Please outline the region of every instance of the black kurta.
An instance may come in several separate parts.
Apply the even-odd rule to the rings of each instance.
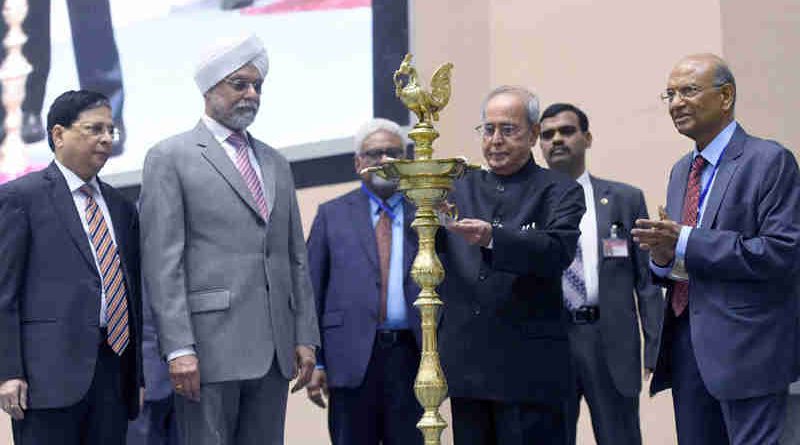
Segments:
[[[565,175],[539,167],[533,160],[512,176],[499,176],[487,171],[471,172],[457,182],[451,199],[457,206],[461,218],[477,218],[493,224],[493,247],[488,249],[470,245],[458,235],[442,230],[439,242],[440,254],[447,275],[439,291],[445,303],[440,330],[440,352],[451,396],[512,402],[555,404],[564,400],[571,386],[572,377],[565,314],[562,305],[561,274],[573,260],[579,235],[579,222],[585,210],[583,190],[577,183]]]

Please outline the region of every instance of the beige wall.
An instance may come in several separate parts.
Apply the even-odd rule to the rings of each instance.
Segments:
[[[747,130],[760,136],[775,139],[791,149],[797,154],[800,149],[800,127],[792,118],[800,102],[798,45],[800,41],[800,2],[793,0],[752,1],[748,0],[725,0],[721,2],[723,54],[730,64],[737,80],[738,91],[737,104],[737,117]]]
[[[675,0],[668,2],[644,2],[637,0],[556,0],[549,2],[522,0],[411,0],[412,48],[418,69],[426,83],[438,64],[454,61],[453,96],[438,126],[442,136],[436,145],[438,157],[464,155],[477,164],[482,162],[478,142],[471,129],[478,122],[480,101],[490,88],[508,82],[528,86],[540,95],[543,106],[556,101],[572,101],[584,109],[589,116],[595,143],[590,153],[590,170],[600,176],[628,182],[644,189],[651,211],[665,199],[665,183],[671,164],[692,145],[675,132],[658,95],[664,87],[669,69],[684,54],[712,51],[728,59],[738,80],[738,117],[749,131],[777,139],[792,148],[800,148],[800,125],[789,125],[789,118],[800,100],[800,88],[796,79],[800,66],[796,48],[800,47],[800,4],[795,0],[752,1],[748,0]],[[287,444],[327,444],[324,414],[297,395],[291,397],[287,419]],[[646,444],[675,444],[673,417],[668,393],[652,399],[642,397],[642,426]],[[299,194],[305,228],[309,228],[318,204],[356,186],[356,182],[303,190]],[[578,441],[583,445],[593,443],[585,410]],[[0,444],[4,435],[5,419],[0,417]]]

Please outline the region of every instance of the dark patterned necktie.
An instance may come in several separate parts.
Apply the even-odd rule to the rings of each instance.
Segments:
[[[106,301],[107,343],[116,354],[122,355],[129,342],[127,298],[127,293],[118,252],[105,221],[101,210],[93,197],[93,189],[89,184],[85,184],[78,189],[86,196],[87,201],[85,209],[87,224],[89,228],[89,237],[94,247],[104,288]]]
[[[565,304],[570,311],[574,311],[585,305],[587,301],[587,292],[584,274],[584,265],[582,259],[582,247],[581,249],[580,239],[577,245],[576,254],[573,261],[563,274],[563,288]]]
[[[695,227],[698,219],[698,208],[701,190],[701,178],[703,170],[708,163],[703,156],[697,155],[692,163],[682,212],[682,219],[681,223],[686,226]],[[676,316],[680,316],[688,305],[688,281],[674,281],[671,297],[671,302],[672,308]]]
[[[386,211],[381,210],[380,215],[375,230],[381,278],[379,315],[379,322],[383,323],[386,318],[387,310],[388,286],[392,240],[392,221]]]
[[[239,133],[234,132],[226,139],[236,148],[236,161],[235,163],[254,199],[260,214],[264,220],[267,220],[268,214],[268,210],[259,179],[250,161],[247,148],[248,144],[246,138]]]

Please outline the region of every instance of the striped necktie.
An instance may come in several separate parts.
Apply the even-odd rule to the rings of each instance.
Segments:
[[[236,165],[254,199],[260,215],[266,221],[268,217],[268,210],[259,179],[250,161],[248,153],[248,143],[245,137],[237,132],[233,132],[226,140],[236,148]]]
[[[105,293],[106,301],[107,343],[117,355],[122,355],[129,342],[127,292],[117,248],[111,236],[100,208],[93,197],[95,191],[89,184],[85,184],[78,189],[85,195],[87,200],[85,210],[87,224],[89,228],[89,237],[94,247]]]

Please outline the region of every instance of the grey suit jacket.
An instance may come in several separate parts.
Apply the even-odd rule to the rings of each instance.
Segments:
[[[194,344],[199,358],[201,379],[204,383],[257,378],[267,374],[276,355],[283,375],[289,379],[294,375],[295,345],[320,345],[304,240],[293,179],[288,162],[274,149],[248,135],[260,167],[269,211],[268,221],[263,220],[240,173],[201,121],[193,130],[165,139],[150,150],[144,164],[141,199],[142,246],[144,285],[152,304],[162,355]]]
[[[649,256],[631,241],[630,230],[638,218],[649,218],[642,191],[627,184],[600,179],[593,176],[589,178],[593,185],[599,256],[598,266],[601,345],[606,364],[618,391],[627,397],[637,397],[641,389],[642,379],[641,349],[639,327],[640,319],[644,340],[644,367],[655,369],[658,352],[659,336],[663,314],[663,296],[660,288],[651,283],[648,266]],[[603,258],[602,239],[609,238],[612,223],[620,226],[618,237],[627,239],[629,252],[628,258]]]

